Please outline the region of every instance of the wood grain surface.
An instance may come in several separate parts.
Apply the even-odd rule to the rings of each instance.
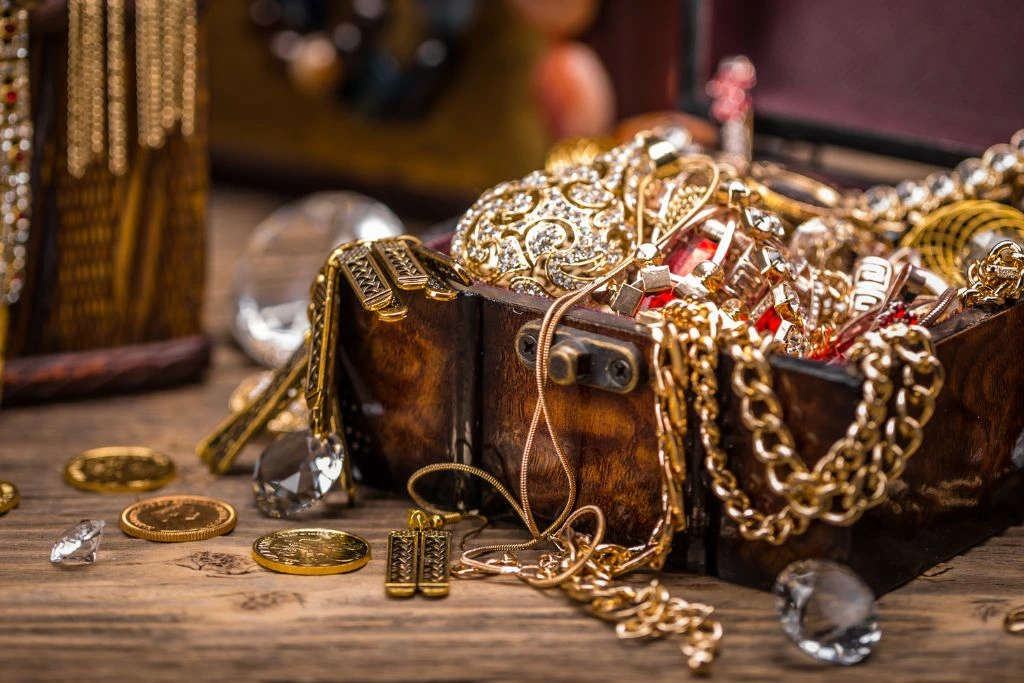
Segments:
[[[0,478],[15,482],[22,492],[22,506],[0,518],[0,681],[65,680],[314,680],[321,681],[688,680],[684,661],[674,644],[619,641],[609,626],[588,617],[557,592],[542,593],[502,580],[454,582],[450,598],[441,601],[385,599],[382,582],[386,531],[402,524],[407,503],[399,498],[364,490],[359,506],[328,505],[304,520],[276,521],[260,516],[252,503],[248,472],[257,449],[250,449],[235,472],[220,479],[208,473],[191,452],[197,440],[223,415],[230,390],[254,368],[226,342],[228,289],[232,262],[246,231],[275,205],[276,199],[223,190],[214,196],[208,326],[218,341],[207,383],[160,393],[0,411]],[[714,603],[727,633],[712,680],[841,681],[867,679],[890,681],[1019,681],[1024,667],[1024,637],[1007,635],[1001,623],[1009,608],[1024,604],[1024,527],[1015,527],[884,597],[878,602],[884,636],[876,652],[861,666],[837,670],[813,662],[789,644],[776,622],[771,595],[699,576],[671,573],[666,580],[678,596]],[[62,463],[85,447],[118,444],[145,444],[168,452],[179,466],[179,478],[164,490],[213,495],[237,506],[239,526],[228,536],[190,544],[157,544],[124,536],[116,527],[118,511],[136,497],[82,493],[61,482]],[[353,574],[321,577],[285,576],[258,568],[250,561],[249,546],[263,532],[311,524],[343,529],[367,537],[376,555],[367,567]],[[48,553],[56,535],[82,518],[104,519],[108,526],[96,565],[62,569],[49,564]],[[514,528],[486,531],[489,539],[515,537]]]

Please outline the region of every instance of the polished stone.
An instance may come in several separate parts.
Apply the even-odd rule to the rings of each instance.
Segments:
[[[802,560],[791,564],[779,574],[774,587],[780,621],[784,632],[803,652],[822,662],[845,665],[855,664],[868,656],[881,637],[874,596],[871,590],[859,576],[846,566],[827,560]]]
[[[404,230],[401,221],[384,205],[360,194],[349,192],[332,192],[315,194],[280,208],[256,227],[237,265],[233,284],[235,311],[233,332],[238,343],[251,358],[268,367],[280,367],[301,343],[308,328],[307,309],[311,284],[333,248],[356,239],[378,239],[401,234]]]
[[[258,509],[266,515],[277,518],[288,517],[311,507],[323,498],[340,478],[343,472],[346,453],[343,441],[332,435],[323,440],[316,437],[308,430],[283,434],[263,451],[256,463],[253,486]]]
[[[50,561],[55,564],[76,565],[94,563],[100,545],[105,524],[104,520],[84,520],[65,531],[54,544],[50,556]]]

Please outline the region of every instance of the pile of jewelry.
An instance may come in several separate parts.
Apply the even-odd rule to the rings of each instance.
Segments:
[[[685,435],[690,427],[686,407],[692,405],[709,487],[745,540],[779,544],[806,531],[812,521],[848,526],[886,499],[888,487],[919,447],[945,376],[932,344],[932,330],[963,308],[1017,300],[1024,291],[1024,213],[998,202],[1019,202],[1024,168],[1024,130],[1006,144],[925,180],[849,193],[773,165],[748,163],[741,155],[696,155],[670,142],[671,136],[645,132],[623,145],[578,162],[562,153],[556,164],[486,192],[463,217],[451,245],[451,255],[478,281],[530,295],[554,297],[539,331],[536,367],[538,401],[521,463],[528,472],[534,437],[543,422],[568,481],[565,508],[554,524],[543,530],[534,523],[525,476],[519,501],[481,469],[441,465],[428,469],[458,469],[482,477],[503,494],[534,536],[531,543],[480,548],[463,553],[459,574],[514,574],[533,587],[560,587],[598,616],[615,622],[619,637],[678,637],[691,669],[704,672],[714,659],[723,630],[709,606],[672,597],[656,580],[642,590],[617,579],[636,567],[660,568],[676,533],[684,528]],[[634,317],[656,341],[650,361],[662,476],[662,515],[645,545],[629,548],[604,542],[604,512],[592,506],[575,507],[576,475],[564,454],[546,406],[547,356],[559,320],[576,304]],[[802,458],[774,389],[770,353],[856,366],[863,378],[861,398],[848,429],[815,464]],[[757,508],[730,466],[721,439],[718,370],[721,356],[734,364],[726,391],[734,392],[758,462],[765,464],[768,485],[781,501],[772,511]],[[800,643],[804,650],[835,654],[831,660],[852,663],[865,657],[880,635],[867,608],[863,625],[836,629],[829,640]],[[804,607],[787,579],[779,592],[790,616]],[[544,542],[556,547],[532,563],[508,554],[531,549]],[[575,532],[572,525],[582,517],[592,518],[592,534]],[[803,639],[801,624],[793,622],[790,637]]]
[[[665,138],[646,133],[585,163],[566,162],[487,191],[460,220],[451,253],[477,280],[529,294],[553,297],[594,284],[590,303],[645,322],[657,320],[672,301],[699,301],[714,306],[717,326],[732,329],[745,324],[773,341],[771,351],[820,360],[843,359],[859,336],[900,323],[931,328],[957,310],[956,288],[967,284],[966,263],[985,255],[1000,239],[1024,233],[1024,222],[1019,211],[994,202],[1013,199],[1024,158],[1023,130],[1008,144],[994,145],[983,158],[966,160],[954,171],[858,193],[844,193],[823,183],[770,164],[745,165],[704,156],[684,156]],[[937,249],[949,222],[961,222],[955,244]]]
[[[526,543],[483,545],[463,551],[452,571],[457,576],[510,575],[535,588],[558,588],[600,618],[613,622],[620,638],[676,638],[692,671],[708,670],[724,633],[712,606],[673,596],[657,578],[636,586],[622,579],[637,568],[661,569],[676,534],[685,528],[686,434],[696,429],[710,490],[744,539],[779,544],[805,532],[813,522],[848,526],[886,499],[888,487],[919,447],[945,376],[932,344],[932,331],[963,308],[998,305],[1018,299],[1024,290],[1024,214],[1008,205],[1020,199],[1024,130],[1011,143],[924,183],[849,193],[776,166],[746,162],[742,154],[711,156],[690,149],[686,134],[641,133],[623,145],[593,154],[600,143],[565,145],[545,169],[486,191],[460,221],[447,258],[410,237],[351,241],[332,250],[311,289],[307,341],[260,387],[247,392],[238,409],[196,449],[213,472],[225,473],[244,447],[305,398],[304,418],[260,455],[253,484],[259,510],[272,517],[287,517],[320,503],[335,488],[354,496],[350,454],[368,447],[357,427],[358,415],[337,396],[343,291],[349,289],[363,310],[390,325],[408,317],[410,296],[451,303],[475,281],[552,299],[536,336],[536,404],[522,452],[519,496],[513,495],[495,475],[470,464],[443,462],[423,467],[407,481],[408,492],[420,510],[388,538],[386,589],[394,597],[446,595],[451,525],[476,512],[439,509],[416,490],[422,476],[446,471],[479,477],[504,498],[532,535]],[[654,341],[648,367],[658,439],[661,508],[646,543],[629,547],[607,542],[604,510],[577,502],[576,470],[550,420],[546,394],[550,349],[559,321],[575,306],[588,306],[635,319]],[[773,385],[772,354],[853,366],[863,378],[861,397],[846,433],[814,464],[802,458]],[[719,362],[732,360],[726,391],[734,393],[757,460],[780,504],[760,510],[729,466],[719,423]],[[529,474],[536,441],[546,429],[567,485],[562,511],[546,526],[539,525],[530,502]],[[869,605],[857,629],[836,629],[833,642],[814,642],[815,652],[848,652],[847,664],[866,656],[879,636]],[[801,638],[800,612],[816,602],[801,587],[834,567],[795,567],[780,584],[794,638]],[[851,578],[849,594],[869,594]],[[900,204],[883,211],[880,194]]]

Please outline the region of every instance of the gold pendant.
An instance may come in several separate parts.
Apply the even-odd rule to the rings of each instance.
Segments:
[[[449,593],[449,577],[451,532],[444,529],[445,519],[439,515],[429,515],[421,509],[411,509],[408,514],[409,529],[389,532],[385,584],[386,594],[391,597],[412,597],[417,591],[427,597],[446,597]]]

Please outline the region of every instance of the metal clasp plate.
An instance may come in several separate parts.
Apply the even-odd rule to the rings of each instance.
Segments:
[[[618,393],[629,393],[639,385],[643,372],[642,354],[634,343],[565,326],[559,326],[555,331],[549,356],[548,369],[549,380],[561,385],[581,385]],[[537,320],[527,323],[520,328],[516,340],[516,353],[521,363],[530,368],[535,366],[541,322]]]

